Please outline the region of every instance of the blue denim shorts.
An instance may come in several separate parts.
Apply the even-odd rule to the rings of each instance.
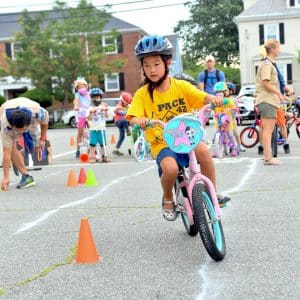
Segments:
[[[105,131],[91,130],[90,131],[90,145],[92,146],[96,146],[98,143],[101,146],[106,145],[106,133]],[[102,134],[103,131],[103,136]]]
[[[184,153],[183,154],[174,152],[169,148],[163,148],[159,153],[156,159],[156,161],[158,168],[159,177],[161,177],[162,173],[162,168],[161,170],[160,164],[161,160],[166,157],[173,157],[176,161],[179,167],[184,167],[188,166],[189,162],[189,158],[188,154]]]

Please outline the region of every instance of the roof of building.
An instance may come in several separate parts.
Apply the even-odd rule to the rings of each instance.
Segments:
[[[0,14],[0,40],[8,39],[14,36],[17,31],[18,33],[21,29],[21,26],[18,21],[22,14],[22,12],[18,12],[16,13],[8,13]],[[146,34],[144,30],[139,27],[124,21],[118,18],[112,16],[105,25],[102,32],[109,32],[114,29],[120,32],[124,32],[135,31],[141,32],[142,34]],[[56,12],[52,10],[46,11],[38,11],[28,12],[32,16],[41,12],[47,13],[49,18],[53,18],[54,19],[59,17]]]
[[[255,19],[259,19],[263,18],[263,19],[275,17],[277,18],[290,17],[300,17],[300,8],[292,7],[287,7],[287,0],[257,0],[254,4],[237,16],[235,19],[237,22]]]

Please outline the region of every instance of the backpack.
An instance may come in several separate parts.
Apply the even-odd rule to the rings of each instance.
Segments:
[[[206,85],[208,77],[208,72],[207,68],[204,72],[204,86]],[[220,72],[217,68],[215,73],[216,77],[218,83],[220,80]]]

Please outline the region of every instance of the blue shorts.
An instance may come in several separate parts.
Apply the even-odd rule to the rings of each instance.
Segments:
[[[96,146],[98,143],[100,146],[107,145],[106,138],[106,132],[104,131],[105,130],[101,131],[95,130],[90,130],[90,146]],[[102,133],[102,132],[103,132],[103,136]]]
[[[170,148],[163,148],[159,153],[156,159],[156,162],[158,166],[158,170],[159,176],[160,178],[162,174],[162,168],[161,170],[160,164],[161,160],[166,157],[173,157],[176,161],[179,167],[184,167],[188,166],[189,162],[189,158],[188,154],[184,153],[182,154],[173,152]]]

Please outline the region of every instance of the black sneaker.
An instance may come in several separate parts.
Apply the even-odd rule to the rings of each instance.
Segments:
[[[75,155],[76,159],[79,159],[80,157],[80,152],[81,151],[77,150]]]
[[[230,201],[232,199],[228,196],[224,196],[220,194],[217,194],[217,198],[219,203],[219,205],[221,208],[226,206],[226,203]]]
[[[17,186],[18,189],[21,189],[29,187],[36,185],[35,184],[33,177],[29,175],[24,175],[23,173],[21,180]]]
[[[264,149],[262,145],[259,145],[258,148],[258,155],[263,155],[264,151]]]
[[[119,156],[123,156],[125,154],[121,152],[120,151],[119,149],[115,149],[115,151],[114,149],[112,153]]]
[[[290,151],[289,144],[284,144],[283,146],[285,154],[290,154]]]

